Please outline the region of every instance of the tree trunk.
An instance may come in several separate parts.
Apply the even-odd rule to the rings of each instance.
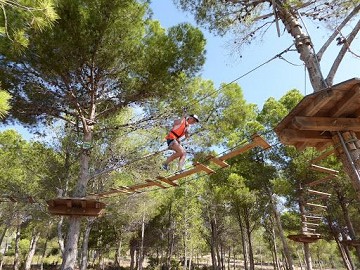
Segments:
[[[43,265],[44,267],[44,259],[46,255],[47,246],[48,242],[49,235],[47,235],[45,241],[44,245],[44,249],[41,255],[40,262],[40,270],[43,270],[44,269]]]
[[[356,234],[352,223],[350,219],[349,212],[346,204],[344,195],[337,189],[335,189],[339,202],[340,205],[342,210],[344,219],[346,223],[351,240],[357,240]],[[355,246],[355,253],[359,261],[360,261],[360,246]]]
[[[88,265],[88,248],[89,238],[92,227],[94,220],[95,219],[88,219],[87,222],[85,231],[83,239],[82,248],[81,262],[80,266],[80,270],[86,270]]]
[[[331,216],[328,215],[326,218],[327,219],[327,223],[331,233],[333,236],[336,242],[344,264],[347,270],[351,270],[356,269],[354,265],[348,252],[347,251],[340,242],[339,238],[338,237],[338,232],[335,227],[334,229],[333,222]]]
[[[64,218],[64,216],[61,216],[59,221],[57,225],[58,244],[59,244],[60,249],[62,256],[64,253],[64,248],[65,250],[64,243],[64,239],[62,231],[62,226]]]
[[[217,270],[218,260],[217,262],[216,249],[217,244],[216,233],[216,223],[214,219],[212,217],[210,221],[211,229],[211,234],[210,247],[211,251],[212,265],[213,270]]]
[[[245,224],[246,234],[247,232],[248,248],[249,260],[250,266],[250,270],[254,270],[255,268],[253,252],[251,236],[250,220],[249,209],[246,207],[244,207]]]
[[[288,32],[295,40],[295,45],[300,55],[300,59],[304,62],[309,74],[309,78],[311,82],[313,88],[315,92],[326,88],[327,86],[323,77],[318,60],[313,48],[313,45],[310,38],[303,30],[296,14],[295,10],[290,10],[288,5],[285,4],[286,1],[278,0],[274,0],[277,8],[277,14],[285,26]]]
[[[5,226],[1,234],[0,239],[0,245],[1,247],[4,238],[8,229],[8,226]]]
[[[132,239],[130,242],[130,270],[134,270],[135,266],[135,261],[137,245],[137,241],[136,239]]]
[[[236,209],[236,214],[240,230],[242,242],[243,255],[244,265],[244,270],[248,270],[248,263],[247,259],[248,257],[247,253],[246,238],[245,234],[244,229],[243,221],[241,215],[240,210],[237,206]]]
[[[172,200],[169,205],[168,212],[168,221],[167,240],[166,260],[165,267],[166,265],[166,269],[170,269],[171,265],[171,259],[173,254],[175,238],[174,231],[175,223],[173,222],[172,215]]]
[[[274,266],[277,267],[274,269],[280,269],[279,262],[278,253],[278,249],[277,247],[276,238],[274,225],[273,223],[272,230],[273,234],[271,235],[273,235],[272,242],[273,240],[273,245],[275,264]]]
[[[122,240],[120,239],[119,241],[117,250],[115,256],[115,266],[116,264],[119,268],[121,265],[121,254],[122,244]]]
[[[333,141],[335,146],[339,144],[343,147],[336,148],[338,154],[344,166],[344,169],[349,176],[356,193],[359,203],[360,201],[360,142],[354,132],[350,131],[351,132],[338,132],[337,134],[333,134]]]
[[[77,261],[78,251],[78,242],[80,233],[81,217],[71,216],[69,219],[69,227],[62,261],[61,270],[74,270]],[[75,189],[73,197],[85,197],[86,193],[87,184],[89,179],[89,168],[90,154],[90,150],[86,148],[83,148],[80,158],[80,176]],[[90,128],[86,126],[84,129],[88,129],[84,133],[84,143],[91,144],[92,138],[92,133]]]
[[[299,204],[299,208],[301,216],[302,226],[301,231],[302,229],[302,233],[308,233],[308,229],[306,224],[307,220],[305,216],[306,212],[305,213],[304,201],[304,197],[303,188],[302,190],[300,186]],[[306,265],[306,270],[311,270],[313,269],[312,264],[312,262],[310,250],[309,243],[303,243],[304,254]]]
[[[144,256],[144,242],[145,224],[145,212],[144,210],[142,219],[141,236],[141,241],[139,249],[139,255],[138,266],[138,270],[142,270],[143,266]],[[145,207],[144,208],[145,210]]]
[[[17,226],[15,242],[15,246],[14,263],[14,270],[19,270],[20,268],[20,248],[19,248],[21,232],[21,224],[18,224]]]
[[[278,212],[276,208],[276,201],[270,191],[269,190],[270,204],[272,208],[275,219],[275,222],[277,226],[279,234],[283,247],[284,256],[285,256],[288,267],[290,270],[294,270],[294,267],[290,249],[286,240],[282,226],[279,213]]]
[[[40,237],[40,232],[35,232],[35,230],[34,230],[32,238],[30,244],[29,252],[26,258],[25,265],[25,270],[30,270],[31,268],[31,266],[32,260],[36,250],[36,246],[38,241]]]

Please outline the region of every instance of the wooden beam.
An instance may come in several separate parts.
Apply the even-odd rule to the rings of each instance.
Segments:
[[[321,225],[317,223],[306,222],[302,222],[304,225],[317,226]]]
[[[307,191],[312,194],[317,195],[324,197],[325,195],[325,197],[329,197],[332,195],[329,193],[327,193],[315,190],[309,189]]]
[[[323,90],[318,93],[317,93],[316,97],[312,100],[310,104],[308,104],[302,112],[301,114],[305,116],[312,116],[316,114],[319,110],[331,100],[333,93],[333,91],[331,90]]]
[[[305,215],[305,218],[310,219],[323,219],[323,217],[319,216]]]
[[[327,173],[329,174],[336,175],[340,172],[339,171],[327,168],[313,164],[311,164],[310,167],[310,169],[321,172]]]
[[[346,118],[318,117],[314,117],[296,116],[293,120],[294,126],[300,130],[321,131],[351,131],[360,132],[360,118]]]
[[[151,183],[154,185],[155,185],[161,188],[165,189],[167,188],[156,181],[151,180],[149,179],[145,179],[146,182]]]
[[[212,174],[216,172],[215,171],[204,165],[198,162],[195,162],[194,165],[195,166],[197,167],[208,174]]]
[[[316,204],[310,203],[306,203],[306,205],[313,207],[319,207],[317,208],[327,209],[327,206]]]
[[[321,179],[305,184],[306,187],[310,187],[318,185],[326,182],[334,178],[336,176],[334,175],[329,175]]]
[[[316,228],[312,228],[306,227],[306,231],[310,231],[315,232],[316,230]],[[305,228],[304,227],[304,229],[305,229]]]
[[[195,167],[191,169],[190,169],[178,174],[173,175],[173,176],[167,178],[171,181],[175,181],[180,179],[183,178],[184,178],[193,174],[197,173],[201,171],[200,167]]]
[[[224,168],[229,166],[229,164],[218,158],[211,155],[210,154],[207,158],[211,161],[216,164],[222,168]]]
[[[221,160],[226,160],[239,155],[257,146],[257,144],[253,142],[251,143],[249,143],[230,152],[218,158]]]
[[[267,150],[271,148],[271,147],[266,140],[265,140],[260,136],[258,134],[254,134],[252,137],[253,142],[257,144],[257,146],[259,146],[264,149]]]
[[[141,183],[130,186],[127,187],[127,190],[134,192],[139,189],[147,188],[148,187],[155,186],[154,182],[150,182],[146,181],[146,183]]]
[[[167,178],[161,176],[157,176],[156,178],[161,181],[166,183],[172,186],[178,186],[178,185]]]
[[[359,85],[355,85],[352,89],[346,91],[345,95],[340,99],[342,100],[337,101],[336,105],[331,111],[331,116],[334,117],[338,117],[342,115],[349,107],[350,106],[354,104],[354,99],[356,99],[359,97],[360,91],[360,87]]]
[[[315,163],[320,162],[318,161],[322,160],[335,153],[335,149],[332,149],[323,153],[319,156],[311,160],[310,163],[314,164]]]
[[[328,132],[323,133],[318,131],[303,131],[291,129],[285,129],[280,133],[279,137],[282,142],[286,144],[294,144],[300,142],[308,142],[312,143],[327,142],[332,142],[332,137],[330,133]]]

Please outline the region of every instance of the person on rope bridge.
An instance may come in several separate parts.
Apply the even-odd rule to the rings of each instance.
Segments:
[[[168,148],[176,152],[172,154],[172,155],[168,157],[166,161],[162,165],[163,170],[169,170],[169,164],[174,160],[178,158],[179,159],[178,164],[178,171],[180,174],[183,170],[183,168],[185,161],[186,155],[186,151],[180,143],[180,138],[184,136],[187,138],[189,137],[188,130],[188,126],[199,122],[198,116],[194,114],[187,116],[184,109],[184,116],[180,119],[174,121],[173,126],[171,130],[165,138],[167,140]]]

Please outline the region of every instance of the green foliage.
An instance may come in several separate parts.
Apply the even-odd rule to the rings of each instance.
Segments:
[[[0,119],[5,117],[8,112],[10,108],[10,104],[9,103],[11,96],[5,91],[0,90]]]
[[[0,21],[2,25],[0,31],[0,40],[1,44],[0,47],[5,48],[9,48],[18,54],[25,49],[29,44],[29,33],[33,30],[38,31],[42,31],[48,27],[52,26],[58,17],[55,11],[55,4],[53,0],[45,0],[33,1],[21,0],[11,1],[5,0],[0,3],[2,10],[0,17]]]
[[[38,120],[60,118],[69,122],[79,119],[78,109],[86,119],[92,118],[92,112],[88,104],[96,106],[95,120],[113,115],[132,103],[149,101],[153,98],[170,97],[173,91],[183,85],[183,76],[194,76],[204,62],[204,51],[205,41],[201,32],[188,24],[182,24],[171,28],[166,32],[155,22],[144,19],[148,11],[148,6],[133,0],[117,1],[92,0],[88,2],[61,0],[56,10],[60,17],[55,27],[29,35],[30,44],[22,55],[15,55],[8,51],[0,64],[1,69],[0,76],[9,92],[13,94],[13,108],[12,115],[22,121],[34,124]],[[30,69],[15,63],[26,62]],[[22,107],[21,114],[16,108]],[[11,70],[6,67],[14,64]],[[91,98],[95,92],[95,99]]]

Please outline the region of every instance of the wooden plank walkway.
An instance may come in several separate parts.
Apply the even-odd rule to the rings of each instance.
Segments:
[[[135,184],[130,186],[126,186],[115,188],[105,192],[94,194],[90,194],[86,197],[91,198],[105,198],[115,196],[119,194],[127,194],[129,195],[138,192],[144,188],[157,187],[164,189],[171,187],[176,187],[179,185],[174,182],[197,173],[213,174],[217,172],[202,163],[196,162],[192,168],[183,172],[166,177],[160,176],[156,177],[156,180],[146,179],[144,183]],[[252,136],[252,141],[221,156],[220,157],[208,156],[208,160],[214,163],[221,168],[224,168],[230,165],[224,161],[239,155],[256,147],[260,147],[266,150],[270,148],[270,145],[259,135],[256,134]]]

